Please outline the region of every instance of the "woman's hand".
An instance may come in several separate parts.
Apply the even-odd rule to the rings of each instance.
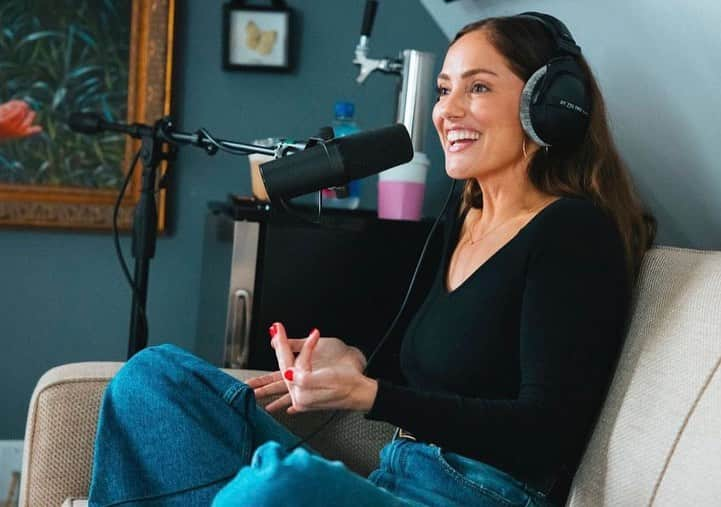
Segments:
[[[306,350],[306,354],[310,353],[312,347],[311,368],[316,370],[326,367],[343,364],[351,366],[362,372],[366,364],[366,359],[359,349],[346,345],[342,340],[335,338],[320,338],[318,330],[314,329],[307,339],[287,339],[287,343],[294,355],[300,353],[306,343],[312,338]],[[272,373],[246,380],[246,384],[253,388],[256,399],[289,392],[280,370]],[[270,328],[272,338],[279,328],[285,334],[284,326],[276,324]],[[270,345],[274,346],[273,340]]]
[[[21,100],[12,100],[0,105],[0,140],[8,140],[26,137],[38,133],[42,131],[42,127],[32,125],[35,117],[35,112],[31,109],[27,103]]]
[[[246,380],[246,384],[253,388],[257,399],[278,394],[284,395],[266,406],[267,411],[272,412],[287,408],[288,413],[322,409],[339,409],[368,410],[372,406],[377,388],[377,382],[362,375],[367,361],[361,351],[356,348],[347,345],[337,338],[320,338],[319,331],[313,330],[307,339],[288,339],[283,324],[276,323],[271,328],[271,344],[275,350],[279,365],[280,371]]]

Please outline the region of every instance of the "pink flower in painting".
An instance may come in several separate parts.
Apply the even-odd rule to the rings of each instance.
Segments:
[[[32,125],[36,113],[31,109],[27,103],[21,100],[11,100],[7,102],[0,104],[0,141],[21,138],[33,135],[42,131],[42,127],[37,125]]]

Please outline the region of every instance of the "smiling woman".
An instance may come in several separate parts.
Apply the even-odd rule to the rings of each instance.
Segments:
[[[0,6],[0,67],[3,78],[0,84],[0,102],[20,99],[30,106],[44,132],[38,135],[4,142],[0,147],[0,225],[23,225],[95,228],[110,228],[112,205],[134,149],[133,143],[116,133],[90,137],[73,133],[65,123],[71,111],[91,111],[101,113],[107,120],[116,122],[151,121],[169,112],[170,49],[172,42],[173,0],[125,1],[65,0],[54,2],[51,10],[47,2],[38,0],[5,0]],[[121,224],[129,225],[130,211],[137,198],[139,181],[135,178],[121,212]],[[164,218],[161,194],[160,198],[161,228]]]
[[[406,330],[373,352],[356,350],[341,339],[312,330],[307,337],[290,337],[280,321],[268,329],[279,370],[240,382],[175,346],[150,347],[134,355],[106,390],[97,433],[91,504],[106,505],[145,499],[164,505],[359,505],[538,506],[562,505],[605,393],[623,338],[637,266],[653,235],[644,222],[640,206],[609,136],[601,95],[579,49],[561,21],[539,12],[489,19],[466,26],[453,41],[444,60],[433,119],[445,153],[447,175],[466,184],[465,195],[452,195],[445,216],[445,240],[437,274]],[[328,409],[360,411],[369,419],[388,422],[399,428],[381,453],[379,467],[365,480],[299,446],[299,440],[260,409],[255,399],[268,410],[295,413]],[[146,420],[164,421],[148,429]]]

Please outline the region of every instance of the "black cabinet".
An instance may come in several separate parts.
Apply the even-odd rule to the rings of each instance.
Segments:
[[[319,224],[310,222],[315,219],[310,210],[297,210],[305,219],[285,211],[277,212],[251,201],[236,201],[222,204],[213,204],[206,225],[196,352],[210,361],[221,366],[260,369],[277,369],[274,354],[269,345],[268,327],[275,321],[282,321],[292,337],[305,337],[313,327],[319,328],[323,336],[336,336],[368,353],[382,337],[401,305],[421,251],[432,224],[430,220],[418,222],[379,220],[374,212],[337,210],[324,210]],[[420,305],[438,267],[443,231],[437,230],[432,239],[407,307],[394,334],[400,336],[414,310]]]

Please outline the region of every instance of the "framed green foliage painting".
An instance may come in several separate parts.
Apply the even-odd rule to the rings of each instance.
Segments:
[[[150,123],[170,113],[170,87],[172,67],[174,0],[3,0],[0,4],[0,103],[22,100],[35,112],[35,124],[42,126],[42,133],[0,142],[0,225],[98,229],[110,229],[112,222],[112,209],[132,156],[139,146],[138,142],[115,132],[89,136],[72,132],[65,122],[72,112],[96,112],[112,123]],[[120,209],[119,222],[125,229],[130,225],[133,208],[139,197],[141,171],[137,169]],[[158,195],[159,228],[163,230],[165,222],[165,190],[159,190]]]

